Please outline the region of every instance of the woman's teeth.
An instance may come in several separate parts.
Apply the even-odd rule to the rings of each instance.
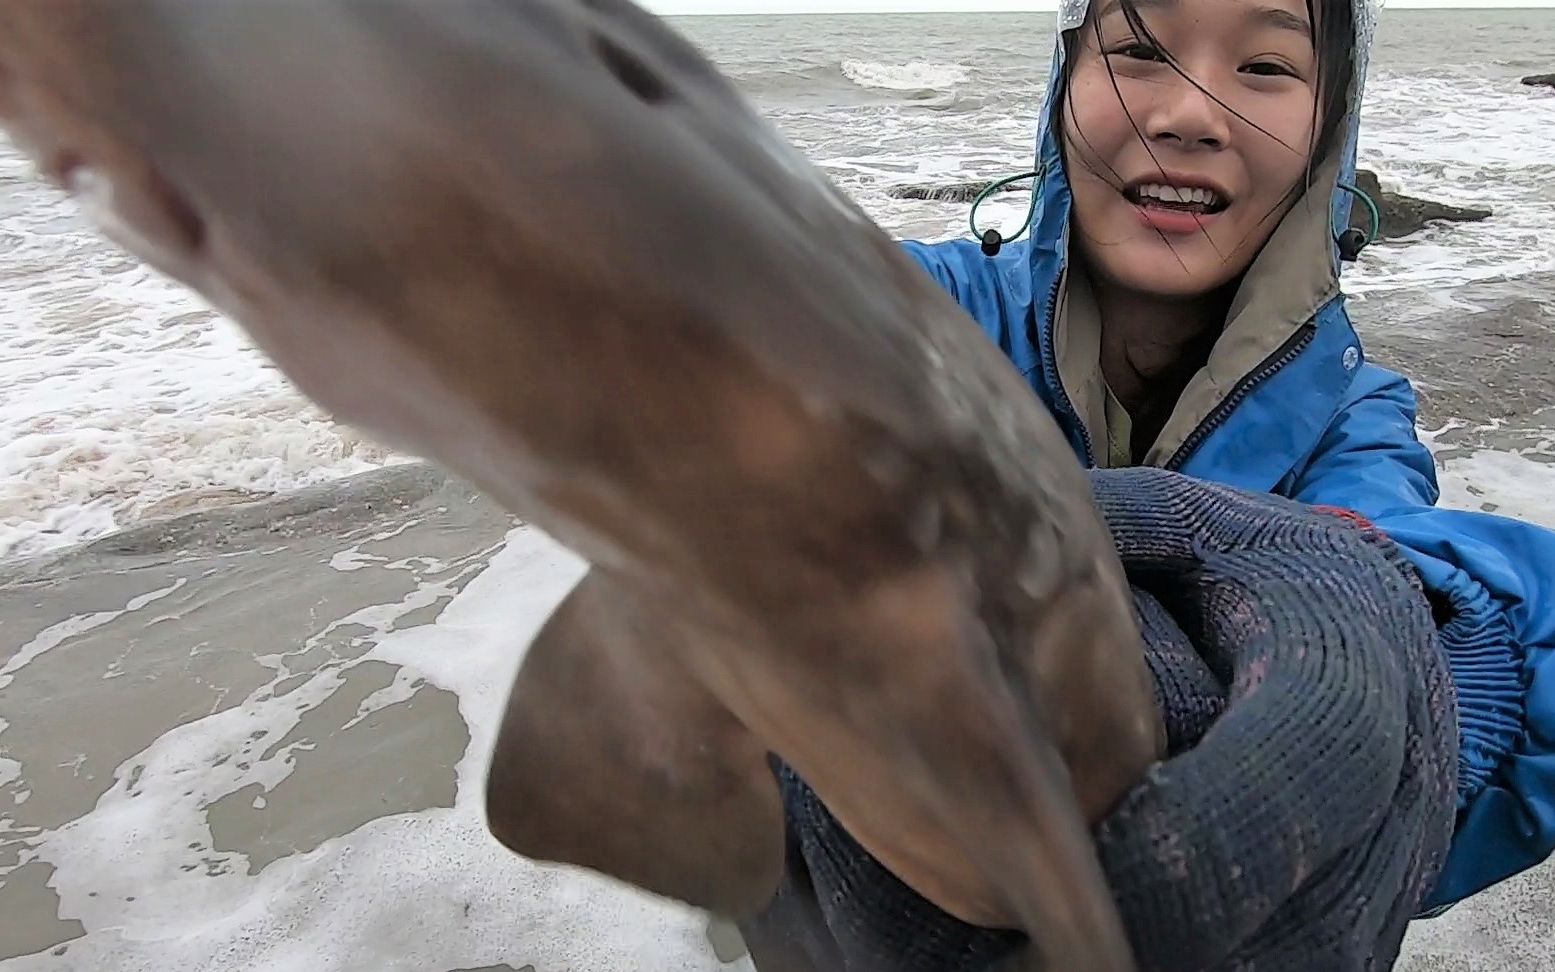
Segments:
[[[1199,209],[1211,211],[1221,207],[1221,199],[1214,191],[1200,187],[1179,187],[1161,184],[1142,184],[1131,189],[1129,195],[1134,197],[1133,201],[1164,204],[1173,207]]]

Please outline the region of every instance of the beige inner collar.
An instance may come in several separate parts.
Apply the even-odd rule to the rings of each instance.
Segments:
[[[1312,188],[1299,197],[1246,273],[1234,297],[1223,332],[1214,345],[1206,365],[1192,376],[1158,437],[1144,457],[1144,465],[1163,465],[1245,376],[1272,355],[1338,291],[1338,280],[1331,261],[1332,236],[1329,201],[1338,178],[1338,152],[1314,173]],[[1090,280],[1071,255],[1067,262],[1055,317],[1054,345],[1060,379],[1092,442],[1095,463],[1105,467],[1116,462],[1109,449],[1108,394],[1100,363],[1101,322]]]

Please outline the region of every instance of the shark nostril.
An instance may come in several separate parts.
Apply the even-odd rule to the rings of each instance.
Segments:
[[[592,39],[594,48],[605,65],[618,80],[639,99],[648,104],[661,104],[671,99],[672,93],[665,81],[637,56],[608,38],[596,34]]]
[[[165,239],[172,245],[179,248],[186,254],[197,254],[204,250],[208,236],[208,228],[205,219],[189,199],[158,173],[152,172],[145,176],[145,191],[148,204],[160,219]]]
[[[207,240],[207,224],[191,202],[151,166],[105,166],[75,151],[63,150],[49,158],[42,172],[70,195],[85,216],[126,247],[139,246],[141,254],[152,251],[184,260],[202,253]]]

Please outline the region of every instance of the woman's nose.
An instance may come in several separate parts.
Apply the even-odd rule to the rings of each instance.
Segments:
[[[1183,148],[1225,148],[1230,138],[1229,109],[1220,104],[1211,93],[1189,78],[1178,75],[1172,80],[1164,81],[1153,103],[1145,126],[1145,134],[1153,141],[1169,141],[1178,143]]]

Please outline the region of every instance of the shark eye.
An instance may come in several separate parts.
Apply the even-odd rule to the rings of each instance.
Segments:
[[[672,94],[667,84],[637,56],[610,39],[596,34],[593,39],[593,46],[607,68],[624,86],[643,102],[652,105],[670,101]]]

